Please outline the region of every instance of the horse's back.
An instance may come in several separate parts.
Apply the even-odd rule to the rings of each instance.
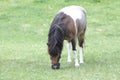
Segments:
[[[69,6],[67,7],[66,7],[60,10],[59,12],[63,12],[71,17],[74,21],[74,23],[77,19],[81,19],[80,20],[86,15],[86,11],[83,7],[77,6]]]
[[[66,7],[60,10],[59,13],[61,12],[65,13],[65,14],[70,16],[73,20],[75,25],[76,30],[76,34],[79,34],[79,30],[80,32],[82,30],[83,32],[86,27],[86,11],[83,7],[77,6],[69,6],[67,7]]]

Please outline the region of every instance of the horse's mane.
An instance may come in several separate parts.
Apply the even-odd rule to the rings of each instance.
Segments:
[[[48,36],[48,50],[50,55],[53,56],[57,56],[59,53],[60,55],[63,47],[64,33],[63,29],[64,23],[63,19],[67,16],[63,13],[60,13],[56,15],[51,25],[50,30]]]
[[[55,55],[61,54],[61,52],[63,47],[64,33],[62,29],[59,25],[55,24],[53,25],[52,25],[50,29],[49,33],[48,37],[49,35],[48,42],[48,46],[50,47],[48,47],[50,55],[53,56],[57,56]]]

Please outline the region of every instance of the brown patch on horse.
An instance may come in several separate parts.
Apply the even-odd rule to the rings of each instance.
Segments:
[[[52,64],[57,64],[60,57],[59,56],[59,55],[52,57],[51,55]]]
[[[71,41],[74,37],[75,39],[76,31],[77,33],[73,19],[68,15],[66,15],[66,19],[65,17],[64,24],[67,25],[63,27],[65,30],[64,29],[65,33],[64,31],[65,35],[65,40]]]

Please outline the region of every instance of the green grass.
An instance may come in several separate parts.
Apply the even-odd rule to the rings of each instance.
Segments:
[[[120,78],[120,26],[119,28],[120,22],[120,6],[119,0],[0,0],[0,80],[119,80]],[[85,63],[79,66],[81,67],[75,69],[74,65],[74,61],[70,64],[67,63],[67,54],[66,45],[64,45],[64,47],[61,62],[61,69],[59,70],[52,70],[51,67],[51,62],[49,56],[47,52],[47,37],[50,24],[58,10],[69,5],[79,5],[84,7],[87,11],[87,24],[86,41],[85,45],[84,52]]]

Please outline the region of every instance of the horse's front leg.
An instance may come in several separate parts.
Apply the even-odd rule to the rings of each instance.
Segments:
[[[72,62],[71,59],[70,48],[71,50],[71,42],[68,42],[67,46],[68,50],[68,61],[67,59],[68,63],[70,63]]]
[[[78,67],[79,67],[78,59],[76,49],[76,40],[74,38],[72,41],[72,47],[75,59],[75,66]]]

